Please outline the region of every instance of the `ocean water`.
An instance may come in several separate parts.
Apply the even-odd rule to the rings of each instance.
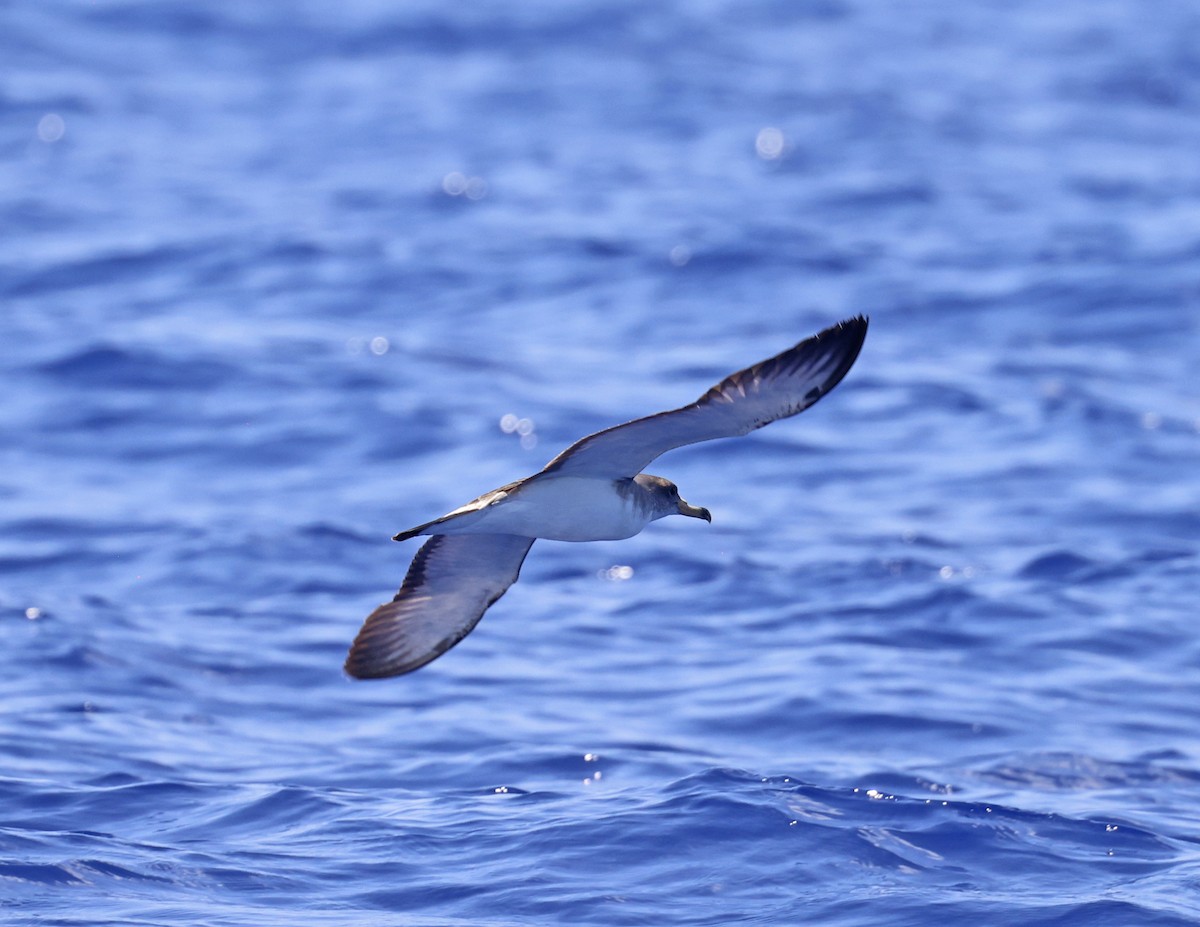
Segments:
[[[0,6],[0,921],[16,925],[604,925],[1180,925],[1200,923],[1200,7],[1190,0],[929,4],[909,0],[476,2],[54,2]],[[364,615],[394,592],[417,546],[388,537],[538,467],[580,435],[693,399],[718,378],[859,311],[873,318],[864,353],[842,385],[813,409],[744,438],[676,451],[653,465],[715,520],[666,519],[625,543],[537,543],[517,584],[457,649],[412,676],[365,684],[344,677],[340,662]]]

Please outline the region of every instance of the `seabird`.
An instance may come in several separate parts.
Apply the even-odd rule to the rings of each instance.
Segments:
[[[487,493],[448,514],[395,535],[394,541],[431,535],[417,553],[396,597],[370,613],[351,647],[344,670],[355,678],[379,678],[400,675],[420,668],[449,650],[473,629],[487,609],[517,580],[521,565],[535,540],[590,541],[629,538],[658,518],[676,514],[712,521],[709,510],[684,502],[675,483],[641,471],[656,458],[670,449],[714,439],[741,435],[809,408],[841,381],[856,360],[867,332],[868,318],[859,315],[831,327],[777,355],[726,377],[689,405],[614,426],[581,439],[554,458],[540,472]]]

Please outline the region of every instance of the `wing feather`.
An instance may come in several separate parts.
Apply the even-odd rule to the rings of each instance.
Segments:
[[[773,357],[728,376],[690,405],[627,422],[585,437],[562,452],[543,469],[543,474],[629,478],[642,471],[651,461],[670,449],[713,439],[742,435],[779,419],[795,415],[814,404],[840,382],[858,357],[867,331],[868,319],[860,315],[837,324]]]
[[[419,668],[452,648],[473,629],[488,608],[517,580],[522,563],[535,539],[495,534],[434,535],[418,552],[395,599],[376,608],[362,626],[351,648],[345,664],[346,673],[357,678],[380,678],[404,674]]]

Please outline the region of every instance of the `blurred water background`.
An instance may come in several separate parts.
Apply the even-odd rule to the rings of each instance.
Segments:
[[[1192,0],[939,3],[864,0],[262,3],[57,1],[0,4],[0,919],[18,925],[929,925],[1176,925],[1200,923],[1200,480],[1200,7]],[[362,617],[394,592],[416,547],[388,536],[533,470],[583,433],[691,400],[718,378],[858,311],[873,316],[865,352],[842,386],[813,410],[744,439],[681,450],[654,465],[715,521],[666,520],[626,543],[537,544],[517,585],[453,653],[408,678],[352,683],[339,666]]]

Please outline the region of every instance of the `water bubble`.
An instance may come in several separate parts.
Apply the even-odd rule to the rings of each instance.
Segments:
[[[506,434],[510,434],[515,431],[520,420],[515,414],[507,413],[500,418],[499,425],[500,429]]]
[[[65,135],[65,123],[61,116],[55,113],[48,113],[39,120],[37,128],[37,135],[42,142],[51,143],[59,141]]]
[[[456,197],[465,195],[469,200],[478,201],[487,195],[489,187],[485,179],[478,176],[469,177],[460,171],[454,171],[445,175],[442,180],[442,189],[447,195]]]
[[[765,127],[758,132],[755,145],[758,156],[765,160],[777,160],[782,157],[785,146],[785,139],[782,131],[775,127]]]
[[[671,264],[677,267],[685,266],[691,260],[691,250],[685,245],[680,244],[671,248],[668,256]]]
[[[382,336],[376,336],[370,340],[370,349],[373,354],[378,355],[384,355],[389,349],[389,342],[387,338]]]
[[[31,621],[35,621],[42,617],[42,613],[39,607],[29,607],[25,609],[24,614],[26,618]]]

